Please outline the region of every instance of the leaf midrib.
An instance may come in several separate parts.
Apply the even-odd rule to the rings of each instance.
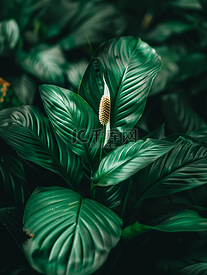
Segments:
[[[115,167],[111,167],[113,168],[109,170],[111,171],[109,171],[102,176],[99,181],[100,183],[100,180],[107,176],[108,174],[113,173],[113,171],[117,169],[123,167],[121,166],[126,165],[126,162],[129,162],[133,159],[139,157],[139,155],[135,155],[137,156],[132,156],[128,157],[127,161],[125,158],[123,161],[120,166],[119,164],[118,166],[118,163]],[[131,147],[132,149],[132,146],[136,146],[135,145],[134,143]],[[128,150],[130,149],[125,148],[126,151],[126,149]],[[106,186],[110,186],[108,185],[103,185]],[[141,146],[143,144],[142,142]],[[101,186],[100,184],[99,186]],[[139,152],[140,154],[140,151]]]
[[[145,195],[159,183],[163,181],[163,180],[168,178],[169,177],[174,173],[175,173],[185,167],[191,164],[191,163],[198,162],[206,158],[207,158],[207,154],[205,157],[198,159],[194,161],[189,162],[185,165],[179,168],[179,169],[174,170],[172,171],[174,172],[170,173],[162,178],[158,181],[155,181],[155,184],[154,184],[150,187],[148,189],[138,200],[136,204],[137,204],[144,199],[145,199]]]
[[[43,144],[45,146],[42,146],[51,158],[55,160],[59,165],[57,167],[59,171],[63,173],[66,177],[65,178],[68,183],[71,187],[73,187],[72,183],[69,181],[67,173],[63,167],[58,159],[55,155],[54,155],[52,150],[49,150],[49,149],[44,142],[42,142],[41,138],[38,137],[40,136],[35,135],[33,131],[29,128],[22,124],[22,123],[15,119],[16,123],[23,127],[33,135],[31,136],[34,136],[36,140],[38,140],[41,145]],[[56,142],[56,137],[55,140]],[[58,148],[59,150],[59,147]]]
[[[64,108],[67,114],[67,111],[70,115],[71,120],[73,124],[75,127],[75,129],[79,129],[80,131],[80,127],[78,127],[77,123],[73,118],[73,116],[69,108],[66,104],[63,104],[63,108]],[[87,158],[90,164],[91,162],[92,164],[91,159],[90,152],[88,147],[78,139],[77,139],[79,144],[84,148],[87,156]],[[60,90],[59,89],[60,93],[62,93],[65,100],[68,101],[67,98],[66,98],[64,93]],[[64,100],[61,99],[61,97],[59,97],[60,101],[64,103]]]
[[[118,90],[115,101],[113,108],[113,115],[112,126],[114,126],[116,121],[115,122],[115,118],[117,114],[117,102],[120,98],[121,90],[123,86],[123,78],[124,80],[127,73],[129,66],[130,63],[133,55],[137,48],[137,46],[140,40],[138,38],[138,40],[135,47],[131,53],[127,66],[124,71],[122,78],[121,78]]]

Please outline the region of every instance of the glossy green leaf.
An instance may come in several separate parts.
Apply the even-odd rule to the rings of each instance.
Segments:
[[[100,162],[97,166],[93,174],[92,180],[94,184],[101,186],[106,186],[118,184],[128,178],[154,161],[168,152],[175,147],[175,144],[157,140],[147,139],[146,141],[140,140],[136,142],[131,142],[125,145],[121,146],[107,154]]]
[[[64,89],[56,86],[50,85],[40,85],[40,92],[45,109],[48,116],[55,130],[58,134],[65,142],[70,148],[73,152],[84,158],[85,161],[91,163],[95,156],[99,148],[101,136],[96,140],[95,130],[101,129],[101,125],[97,117],[92,109],[85,100],[75,93],[69,90]]]
[[[196,231],[206,231],[207,229],[207,219],[200,216],[197,212],[190,210],[183,210],[185,211],[180,211],[176,213],[170,213],[153,221],[154,225],[145,225],[138,222],[138,221],[134,223],[134,224],[127,227],[122,231],[122,236],[124,239],[128,239],[128,240],[142,233],[152,229],[155,230],[166,232],[174,232],[187,231],[191,232]]]
[[[80,95],[87,100],[87,101],[98,115],[99,106],[98,103],[102,97],[104,89],[103,78],[104,77],[110,93],[111,101],[111,129],[115,128],[121,131],[131,129],[141,117],[144,110],[148,94],[154,78],[161,67],[161,62],[159,57],[156,53],[154,49],[144,42],[139,39],[131,37],[121,37],[109,41],[99,47],[87,69],[83,77],[79,91]]]
[[[66,145],[54,132],[47,118],[43,116],[37,108],[30,106],[21,106],[23,107],[7,109],[0,112],[0,134],[12,148],[16,150],[20,156],[43,167],[59,174],[67,181],[71,188],[76,188],[81,178],[83,167],[82,160],[69,149]]]
[[[20,32],[19,27],[17,23],[14,19],[10,19],[12,20],[8,20],[1,22],[0,23],[0,54],[6,56],[4,55],[9,55],[11,50],[14,50],[17,45],[19,40]]]
[[[24,212],[24,229],[32,238],[26,242],[23,247],[29,262],[37,271],[52,275],[90,274],[94,272],[103,264],[107,257],[111,248],[117,244],[120,238],[121,232],[122,220],[110,210],[97,202],[89,199],[84,199],[77,193],[68,189],[57,187],[52,187],[48,188],[38,188],[29,199]]]
[[[205,121],[201,118],[199,116],[192,108],[185,98],[182,95],[178,94],[167,94],[163,96],[163,111],[169,126],[173,133],[184,133],[197,130],[201,128],[206,126],[206,125]]]
[[[139,206],[142,201],[147,198],[161,196],[183,191],[200,186],[207,183],[207,176],[206,172],[207,166],[207,148],[196,142],[180,137],[180,139],[176,140],[177,146],[171,151],[154,162],[144,169],[140,171],[135,175],[133,179],[134,183],[134,189],[137,197],[135,207]]]
[[[2,177],[3,182],[1,184],[1,203],[8,206],[15,206],[20,209],[24,209],[24,207],[29,195],[28,188],[26,184],[25,176],[23,167],[20,161],[17,159],[9,155],[2,154],[0,157],[0,173]]]
[[[51,47],[41,46],[30,51],[31,52],[26,52],[18,51],[16,54],[16,59],[17,63],[21,66],[23,70],[30,74],[34,76],[39,80],[45,83],[57,84],[58,85],[63,85],[65,80],[63,67],[66,62],[66,60],[61,49],[57,46]]]
[[[187,136],[188,136],[195,139],[199,142],[203,143],[207,143],[207,127],[203,127],[205,128],[202,128],[198,130],[188,133],[187,132]]]

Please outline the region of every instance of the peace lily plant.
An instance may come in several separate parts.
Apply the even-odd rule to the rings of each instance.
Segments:
[[[51,187],[38,187],[28,199],[26,205],[21,201],[24,210],[23,229],[28,239],[23,244],[24,252],[29,263],[36,271],[50,275],[62,275],[91,274],[99,270],[106,260],[112,248],[116,250],[120,243],[126,242],[149,230],[158,230],[167,232],[207,230],[207,220],[200,215],[200,207],[183,205],[178,208],[169,209],[165,215],[161,213],[157,219],[144,224],[140,222],[143,206],[148,205],[151,198],[169,195],[205,184],[207,179],[207,174],[203,172],[207,167],[207,148],[186,134],[157,139],[152,136],[140,139],[136,134],[136,126],[143,113],[152,82],[161,67],[161,61],[154,49],[144,42],[134,37],[123,37],[110,40],[100,46],[94,55],[82,79],[78,93],[53,85],[41,85],[39,89],[47,117],[42,114],[35,106],[24,106],[1,110],[0,115],[0,134],[13,149],[23,158],[60,175],[67,184],[67,188],[58,186],[60,182],[51,183]],[[196,174],[193,168],[196,162],[197,167]]]

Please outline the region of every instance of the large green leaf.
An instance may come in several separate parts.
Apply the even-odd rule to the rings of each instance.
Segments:
[[[98,104],[103,94],[104,86],[103,75],[110,92],[111,102],[111,129],[115,128],[121,131],[131,129],[141,117],[144,110],[148,94],[153,80],[160,68],[161,62],[159,57],[153,48],[139,39],[131,37],[123,37],[110,40],[101,46],[100,46],[93,58],[83,77],[79,91],[80,95],[87,100],[87,101],[98,115],[99,106]]]
[[[37,48],[33,49],[29,52],[25,52],[19,51],[16,54],[16,60],[18,64],[22,67],[24,71],[31,74],[43,82],[52,84],[63,85],[65,80],[63,67],[66,63],[66,60],[61,49],[57,46],[52,47],[40,46]]]
[[[24,171],[23,167],[20,161],[17,159],[9,155],[2,154],[0,158],[0,173],[2,177],[3,182],[1,184],[1,203],[8,206],[15,206],[20,209],[23,209],[25,205],[27,199],[29,195],[28,190],[26,183]]]
[[[182,211],[178,211],[177,213],[170,213],[167,215],[163,217],[161,217],[153,221],[154,225],[145,225],[138,222],[138,221],[134,223],[134,224],[127,227],[122,231],[122,236],[124,239],[128,239],[128,240],[142,233],[152,229],[155,230],[166,232],[170,232],[189,231],[191,232],[196,231],[206,231],[207,229],[207,219],[200,216],[197,212],[190,210],[186,210]]]
[[[48,188],[38,188],[29,199],[24,212],[24,229],[32,238],[26,242],[23,247],[29,262],[37,271],[52,275],[86,274],[90,274],[94,272],[103,264],[107,257],[111,248],[117,244],[120,238],[121,232],[122,220],[110,210],[97,202],[89,199],[84,199],[77,193],[68,189],[57,187],[52,187]]]
[[[66,145],[54,132],[47,118],[43,116],[39,110],[35,107],[29,106],[23,106],[18,108],[5,109],[0,112],[0,134],[6,141],[10,145],[17,151],[20,156],[60,175],[68,182],[71,188],[76,188],[81,178],[83,167],[82,160],[69,149]]]
[[[137,197],[135,207],[140,205],[140,204],[144,199],[152,197],[167,195],[197,187],[207,183],[207,176],[206,172],[207,166],[207,148],[196,142],[192,140],[185,139],[183,136],[174,141],[179,144],[171,151],[154,162],[144,169],[140,171],[135,175],[133,179],[134,183],[134,189]],[[172,141],[172,137],[168,140]]]
[[[187,101],[188,100],[181,95],[176,93],[177,94],[167,94],[163,96],[163,111],[167,121],[170,129],[175,133],[184,133],[197,130],[201,128],[206,126],[206,125],[205,121],[201,118],[199,116],[193,109]]]
[[[99,163],[94,171],[92,179],[93,183],[102,186],[106,186],[118,184],[128,178],[154,161],[168,152],[175,147],[175,144],[151,139],[147,139],[146,141],[140,140],[136,142],[131,142],[125,145],[121,146],[107,154]]]
[[[73,152],[79,155],[84,158],[84,160],[92,164],[92,160],[93,160],[99,148],[100,141],[101,137],[97,138],[96,137],[95,131],[102,127],[96,115],[92,109],[87,103],[87,102],[74,92],[56,86],[50,85],[40,85],[40,92],[46,112],[57,133],[65,142],[70,148]]]
[[[0,23],[0,54],[5,56],[10,54],[11,50],[14,50],[19,40],[20,32],[17,22],[13,19],[5,21],[1,22]]]

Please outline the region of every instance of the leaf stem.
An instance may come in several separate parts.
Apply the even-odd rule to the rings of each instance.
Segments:
[[[106,125],[103,125],[103,134],[100,147],[100,156],[99,160],[101,160],[102,155],[103,147],[104,142],[106,133]]]

